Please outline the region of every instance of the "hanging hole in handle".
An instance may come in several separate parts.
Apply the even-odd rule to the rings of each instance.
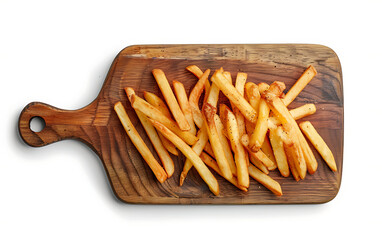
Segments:
[[[34,117],[32,117],[29,123],[29,126],[32,131],[37,133],[42,131],[45,127],[46,125],[45,121],[42,117],[36,116]]]

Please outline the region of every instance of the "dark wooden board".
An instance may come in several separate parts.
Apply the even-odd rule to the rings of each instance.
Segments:
[[[38,147],[65,139],[77,139],[85,143],[95,151],[102,161],[115,194],[120,200],[130,203],[186,204],[272,204],[295,203],[321,203],[329,201],[335,197],[340,187],[342,171],[344,125],[342,72],[338,57],[331,49],[321,45],[289,44],[262,44],[260,45],[144,45],[127,47],[118,54],[113,63],[98,97],[89,105],[81,109],[73,111],[59,109],[43,103],[33,102],[27,105],[21,113],[19,120],[19,131],[22,138],[29,146]],[[217,175],[221,191],[220,196],[214,196],[195,171],[191,171],[183,186],[179,188],[179,176],[185,159],[183,155],[173,157],[175,164],[175,174],[163,184],[159,183],[139,154],[124,131],[113,109],[114,102],[122,101],[133,123],[156,157],[157,156],[125,95],[123,88],[128,86],[134,88],[140,97],[145,90],[161,95],[159,89],[151,73],[152,68],[162,68],[170,82],[177,80],[184,84],[188,93],[198,80],[192,74],[186,71],[185,67],[195,63],[204,71],[207,67],[212,70],[222,67],[231,72],[234,78],[239,71],[248,73],[248,81],[270,83],[276,80],[285,82],[288,90],[298,78],[309,64],[313,64],[319,73],[289,107],[293,108],[308,103],[315,103],[318,111],[313,115],[303,119],[311,121],[333,152],[339,171],[332,173],[317,152],[313,150],[318,161],[318,169],[314,175],[309,175],[302,181],[297,182],[290,177],[284,178],[276,170],[269,174],[282,185],[283,196],[277,197],[261,185],[252,179],[248,193],[242,192]],[[30,130],[30,119],[36,116],[42,117],[47,125],[42,131],[37,133]],[[226,99],[220,93],[222,101]]]

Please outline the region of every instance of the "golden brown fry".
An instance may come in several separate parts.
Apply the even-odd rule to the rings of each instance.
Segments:
[[[201,177],[206,183],[209,187],[209,188],[215,195],[219,195],[219,187],[218,183],[216,179],[207,167],[196,153],[181,139],[169,129],[164,125],[157,121],[150,119],[155,128],[159,131],[177,147],[192,163],[195,168],[198,172]]]
[[[230,72],[226,71],[224,71],[223,74],[226,79],[232,84],[232,77]]]
[[[261,161],[256,158],[251,154],[249,154],[249,156],[250,162],[263,172],[263,173],[268,174],[269,174],[269,170],[268,169]]]
[[[245,120],[246,133],[250,136],[254,131],[256,124],[252,123],[247,120]]]
[[[299,125],[302,131],[307,137],[323,158],[329,167],[332,171],[337,171],[337,168],[335,160],[332,152],[320,135],[318,133],[314,127],[309,121],[306,121],[299,124]]]
[[[182,131],[188,131],[191,129],[177,101],[168,81],[164,73],[161,69],[153,69],[152,72],[156,81],[169,108],[174,117],[175,120],[179,127]]]
[[[265,92],[264,95],[271,109],[275,113],[282,125],[289,124],[293,128],[295,132],[302,149],[305,161],[306,161],[307,168],[310,174],[312,174],[316,171],[317,167],[317,162],[314,155],[295,120],[294,120],[289,111],[285,105],[279,97],[274,97],[274,95],[267,92]]]
[[[206,153],[202,152],[200,156],[200,157],[202,160],[207,166],[211,168],[217,173],[221,176],[224,177],[220,170],[218,165],[216,161],[210,156]],[[234,177],[230,179],[225,179],[227,180],[231,183],[237,187],[241,190],[245,191],[246,192],[248,191],[247,188],[244,187],[239,185],[237,179]]]
[[[261,94],[263,98],[269,98],[280,97],[285,89],[286,87],[284,82],[276,81],[274,81],[268,88],[267,90],[263,91],[261,91]],[[266,95],[265,93],[266,91]]]
[[[284,149],[287,157],[287,161],[290,169],[290,171],[295,180],[297,181],[301,180],[300,176],[299,175],[294,162],[294,158],[293,153],[294,151],[291,146],[289,146],[286,144],[284,144]]]
[[[275,163],[271,160],[260,150],[256,152],[251,151],[249,148],[249,138],[246,134],[242,136],[241,141],[241,142],[243,145],[247,150],[249,154],[253,156],[264,164],[268,169],[268,170],[272,170],[276,168],[276,167]]]
[[[295,120],[298,120],[302,118],[313,114],[316,112],[316,108],[314,104],[305,104],[305,105],[289,110],[290,113]],[[272,122],[274,125],[278,125],[281,124],[277,117],[273,116],[274,117],[269,117],[268,122]]]
[[[289,154],[292,158],[294,162],[294,165],[297,171],[300,178],[304,179],[306,174],[307,168],[303,153],[301,147],[301,141],[300,143],[296,131],[295,127],[294,129],[290,124],[284,124],[284,132],[286,133],[284,139],[283,137],[284,145],[285,147],[286,145],[289,149]]]
[[[258,113],[261,96],[260,94],[258,85],[252,82],[247,82],[245,85],[245,92],[248,98],[248,101],[253,108],[254,108],[257,113]]]
[[[208,141],[205,146],[204,151],[208,153],[212,158],[215,158],[212,147]]]
[[[191,66],[187,66],[186,69],[192,73],[198,78],[200,79],[203,74],[203,72],[200,68],[195,65],[189,65]]]
[[[161,98],[154,94],[150,92],[144,91],[144,97],[148,103],[149,103],[159,110],[161,112],[167,117],[170,119],[172,118],[171,114],[166,105],[166,104]],[[159,133],[158,134],[163,144],[167,150],[171,153],[176,156],[178,156],[178,152],[176,149],[176,148],[167,138],[163,137],[163,135]]]
[[[240,137],[245,134],[246,134],[245,122],[245,118],[244,117],[236,107],[232,109],[235,115],[237,121]],[[235,85],[235,87],[242,96],[244,96],[244,89],[247,78],[247,74],[245,73],[239,72],[237,75]]]
[[[261,145],[261,150],[266,154],[268,158],[274,162],[277,167],[277,164],[273,151],[269,138],[269,135],[267,135],[264,140],[262,147]]]
[[[173,83],[174,91],[180,107],[190,127],[190,132],[195,135],[196,133],[196,128],[195,126],[192,112],[191,107],[188,100],[186,91],[183,84],[181,82],[177,81],[173,81]]]
[[[248,167],[246,158],[245,154],[245,150],[240,141],[240,136],[237,121],[234,114],[226,107],[224,114],[226,121],[224,124],[227,131],[227,134],[231,143],[231,147],[235,154],[235,160],[237,171],[237,177],[239,185],[248,188],[249,186],[249,182]]]
[[[268,130],[268,118],[270,110],[267,103],[264,99],[260,99],[260,104],[259,109],[258,116],[254,132],[251,134],[249,142],[249,148],[253,151],[255,152],[259,150],[263,144],[265,138]]]
[[[290,112],[292,116],[295,120],[298,120],[304,117],[314,114],[316,112],[316,108],[314,104],[306,104],[304,105],[294,109],[291,109]]]
[[[275,158],[277,163],[277,166],[282,176],[287,177],[290,175],[289,166],[288,167],[287,157],[284,150],[283,142],[281,138],[281,132],[283,131],[281,126],[280,126],[276,128],[270,128],[269,136],[270,140],[274,153]]]
[[[221,143],[215,122],[214,117],[216,113],[216,107],[213,106],[207,103],[203,106],[203,110],[205,121],[207,124],[207,130],[210,142],[215,156],[220,169],[225,178],[230,179],[233,177],[232,171],[229,164],[227,159],[226,158],[223,147]]]
[[[159,132],[158,135],[162,143],[167,150],[167,151],[176,156],[178,156],[178,151],[177,151],[175,146],[167,139],[161,134]]]
[[[200,69],[200,68],[195,65],[190,65],[192,66],[188,66],[186,69],[192,73],[197,77],[200,79],[202,77],[203,73]],[[210,90],[211,86],[208,80],[208,78],[205,83],[205,93],[204,97],[203,102],[206,102],[209,95]],[[200,127],[198,124],[197,126],[200,128]]]
[[[258,87],[260,95],[262,95],[265,91],[269,89],[270,86],[266,83],[262,82],[258,84]]]
[[[264,186],[274,193],[275,195],[280,196],[282,195],[282,190],[280,184],[276,181],[261,171],[251,164],[250,164],[248,168],[250,176]]]
[[[301,149],[303,153],[305,160],[306,158],[306,162],[307,168],[309,173],[312,174],[317,170],[318,164],[317,166],[317,161],[307,141],[301,132],[299,130],[298,135],[298,137],[301,144]]]
[[[160,112],[160,111],[144,100],[136,95],[133,95],[131,100],[132,106],[134,109],[138,109],[139,110],[148,117],[154,120],[158,121],[163,124],[176,134],[178,136],[182,138],[187,144],[191,145],[195,144],[195,143],[198,139],[196,136],[191,133],[186,131],[182,131],[174,121],[170,119]]]
[[[172,120],[172,116],[165,102],[158,96],[153,93],[145,91],[144,90],[143,94],[146,101],[156,108],[161,112],[167,117]]]
[[[216,71],[211,79],[216,85],[233,104],[238,108],[245,118],[251,122],[255,122],[257,114],[256,112],[252,107],[232,84],[230,84],[228,80],[224,77],[222,73],[218,71]]]
[[[316,69],[311,65],[304,71],[304,72],[300,77],[295,83],[282,100],[286,107],[287,106],[298,96],[298,95],[313,78],[317,73]]]
[[[189,103],[191,107],[193,118],[196,125],[200,128],[202,127],[203,123],[203,119],[201,111],[199,108],[199,100],[202,93],[206,85],[205,85],[208,81],[208,77],[210,73],[210,69],[208,69],[200,76],[199,80],[195,86],[192,90],[189,96]],[[206,96],[208,92],[206,88]]]
[[[240,138],[245,134],[247,133],[246,128],[246,121],[249,122],[245,118],[236,107],[232,109],[235,115],[237,121],[239,132]],[[235,85],[235,87],[242,96],[246,95],[245,94],[245,86],[247,79],[247,74],[245,73],[239,72],[237,75]],[[247,151],[245,150],[244,152],[247,165],[249,165],[249,156]]]
[[[155,129],[152,125],[148,119],[143,113],[138,110],[135,110],[137,115],[149,138],[160,159],[169,179],[173,175],[174,171],[174,163],[168,152],[164,146],[163,145]],[[128,97],[129,101],[131,101],[132,97],[132,95],[135,95],[135,91],[131,88],[127,87],[129,88],[125,88],[125,91]]]
[[[235,86],[237,90],[238,90],[240,94],[244,96],[245,87],[248,75],[246,74],[248,73],[238,72],[236,78]]]
[[[219,93],[220,91],[216,84],[213,82],[210,88],[210,90],[208,96],[206,100],[207,103],[216,108],[219,97]],[[222,74],[223,73],[223,69],[221,67],[218,71],[217,69],[213,75],[212,74],[211,81],[214,77],[215,78],[216,73],[220,72],[218,73]]]
[[[222,122],[219,116],[215,114],[214,117],[215,124],[219,138],[220,142],[222,146],[227,160],[233,175],[236,176],[237,176],[237,170],[235,162],[233,155],[231,151],[231,147],[225,134],[224,127]]]
[[[201,126],[203,127],[198,131],[197,138],[198,136],[198,141],[192,146],[192,150],[198,155],[200,155],[208,141],[208,137],[207,130],[205,126]],[[185,179],[189,171],[192,167],[193,166],[191,160],[187,159],[186,160],[180,178],[180,186],[182,186]]]
[[[203,104],[205,101],[206,103],[210,92],[211,86],[209,80],[207,79],[205,83],[205,94],[203,100]]]
[[[132,123],[129,118],[121,102],[117,102],[114,106],[114,109],[118,116],[125,130],[132,142],[139,152],[145,161],[153,172],[159,182],[163,183],[167,179],[167,175],[165,171],[154,157],[147,146],[142,139]]]

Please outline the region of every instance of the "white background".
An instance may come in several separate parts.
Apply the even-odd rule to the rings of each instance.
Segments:
[[[0,156],[0,239],[156,239],[224,239],[245,238],[312,239],[356,237],[367,239],[380,237],[382,207],[381,202],[381,127],[382,109],[381,104],[382,6],[380,1],[259,1],[220,1],[212,4],[207,1],[163,1],[88,1],[8,1],[0,0],[0,77],[1,81]],[[164,43],[316,43],[326,45],[335,50],[342,64],[345,100],[345,147],[342,186],[336,198],[327,204],[316,205],[234,206],[152,206],[123,204],[114,197],[99,159],[86,145],[74,141],[64,141],[41,148],[32,148],[23,143],[18,136],[16,123],[23,106],[32,101],[40,101],[65,109],[76,109],[85,106],[97,96],[113,58],[124,47],[134,44],[158,44]]]

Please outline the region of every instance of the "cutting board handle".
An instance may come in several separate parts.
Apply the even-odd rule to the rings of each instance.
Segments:
[[[40,147],[58,141],[65,139],[78,139],[83,140],[82,135],[82,127],[86,125],[90,125],[93,120],[94,108],[93,103],[79,110],[65,110],[57,108],[41,102],[31,102],[23,109],[20,115],[18,124],[19,128],[19,132],[23,140],[29,145],[35,147]],[[35,117],[42,118],[45,123],[44,128],[39,132],[34,132],[30,127],[30,122]]]

